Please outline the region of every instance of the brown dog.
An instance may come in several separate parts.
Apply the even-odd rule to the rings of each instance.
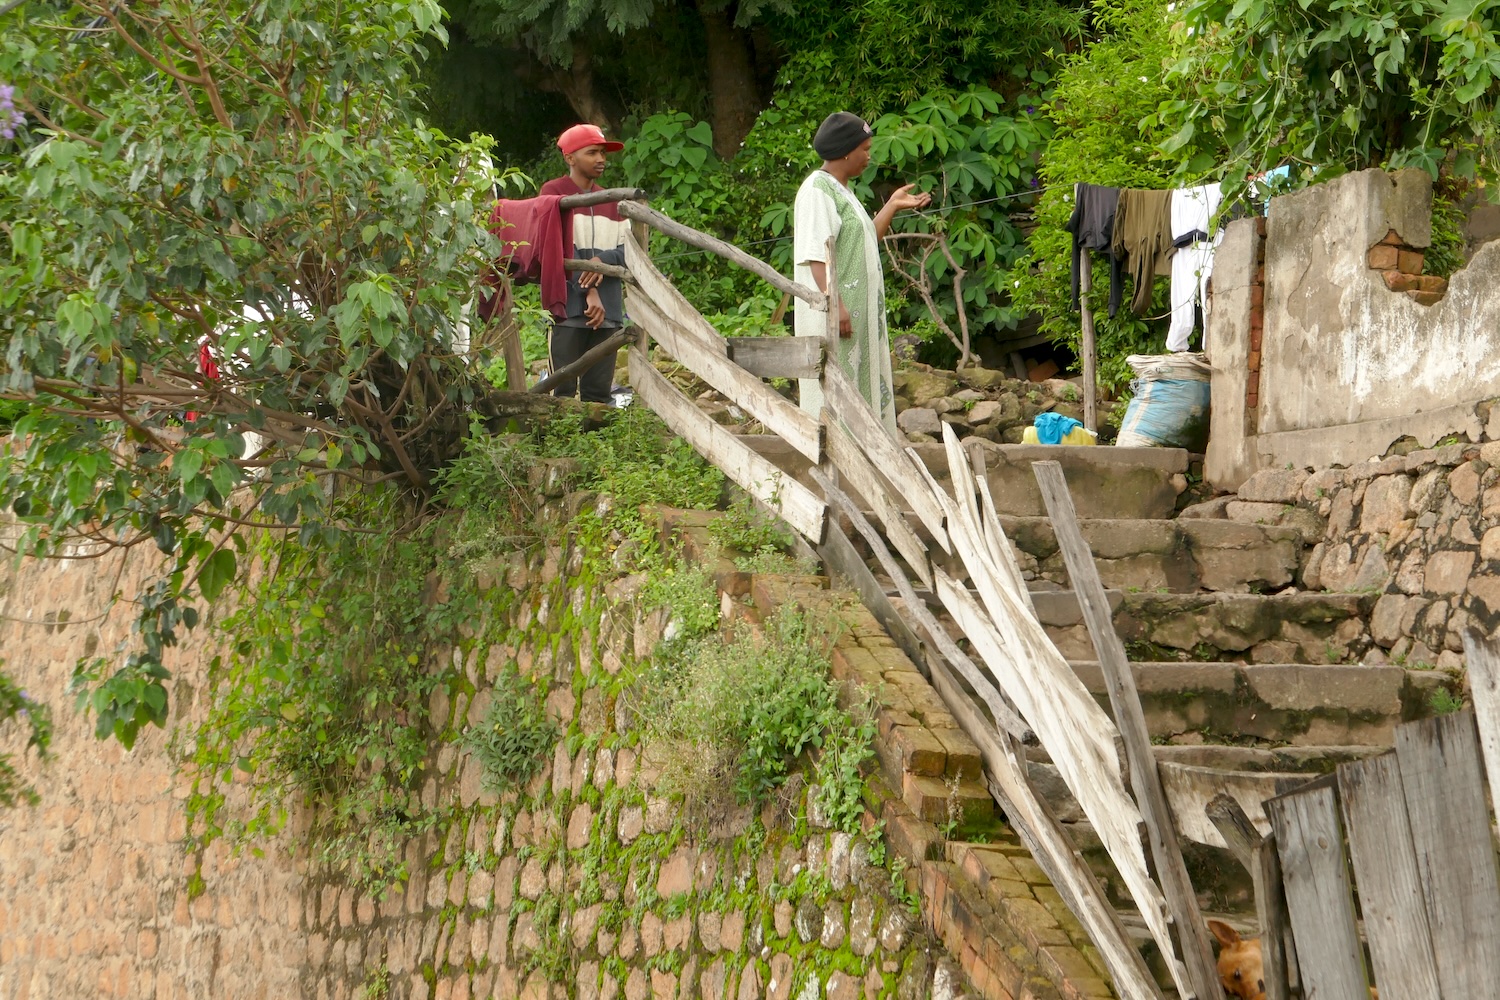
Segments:
[[[1226,993],[1237,1000],[1265,1000],[1262,948],[1259,938],[1243,939],[1236,930],[1220,920],[1207,920],[1207,927],[1220,945],[1217,970]]]
[[[1243,939],[1230,925],[1218,920],[1207,920],[1207,926],[1220,946],[1217,968],[1221,983],[1227,995],[1238,1000],[1265,1000],[1262,947],[1259,938]],[[1371,1000],[1379,1000],[1378,990],[1372,986],[1369,991]]]

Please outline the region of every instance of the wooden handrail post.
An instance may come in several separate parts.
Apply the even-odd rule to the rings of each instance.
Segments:
[[[1083,392],[1083,423],[1088,430],[1098,432],[1097,371],[1097,355],[1094,319],[1089,298],[1092,282],[1092,260],[1090,251],[1083,248],[1080,266],[1079,283],[1082,333],[1081,337],[1082,369],[1084,383]]]

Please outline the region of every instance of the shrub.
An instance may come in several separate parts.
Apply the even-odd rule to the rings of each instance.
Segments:
[[[492,691],[492,700],[481,723],[467,730],[462,741],[481,763],[485,786],[501,793],[515,787],[524,786],[540,770],[560,734],[557,725],[544,714],[542,690],[522,676],[514,662],[502,671]]]
[[[647,759],[661,768],[663,791],[682,795],[689,813],[713,815],[734,803],[760,805],[784,783],[802,755],[829,746],[831,733],[835,750],[820,773],[827,791],[821,791],[825,810],[845,821],[856,815],[849,803],[858,797],[857,771],[866,758],[871,730],[854,722],[836,703],[836,689],[828,678],[832,626],[785,608],[765,622],[759,635],[747,628],[737,629],[726,642],[716,637],[658,651],[657,662],[642,686]]]

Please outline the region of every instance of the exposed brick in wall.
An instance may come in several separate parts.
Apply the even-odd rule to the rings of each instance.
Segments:
[[[1402,292],[1421,305],[1433,305],[1442,298],[1448,287],[1448,278],[1422,274],[1424,263],[1424,250],[1406,245],[1402,237],[1392,228],[1383,239],[1368,251],[1367,258],[1370,268],[1379,272],[1388,288],[1393,291]]]
[[[1254,411],[1258,408],[1264,320],[1265,251],[1266,219],[1261,217],[1256,220],[1256,262],[1251,288],[1248,371],[1246,394],[1247,421],[1250,426],[1254,425]]]

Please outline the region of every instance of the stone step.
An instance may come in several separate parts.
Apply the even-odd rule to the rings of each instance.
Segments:
[[[1294,582],[1302,554],[1304,538],[1296,528],[1246,524],[1224,520],[1188,519],[1081,519],[1080,528],[1093,553],[1104,586],[1126,591],[1189,593],[1204,591],[1255,593],[1277,590]],[[1063,585],[1068,583],[1064,562],[1048,518],[1004,516],[1000,522],[1015,549],[1024,576]]]
[[[1132,658],[1145,661],[1190,658],[1201,661],[1234,660],[1274,663],[1340,663],[1357,661],[1373,646],[1367,623],[1378,595],[1289,592],[1268,595],[1213,593],[1189,594],[1125,593],[1112,600],[1115,627]],[[1042,624],[1066,659],[1094,659],[1093,647],[1074,601],[1054,596]]]
[[[1062,467],[1080,519],[1142,519],[1171,518],[1175,512],[1177,499],[1186,487],[1189,453],[1183,449],[1006,445],[970,437],[963,446],[972,453],[977,451],[984,461],[988,483],[998,511],[1011,517],[1044,517],[1046,510],[1030,464],[1037,461],[1057,461]],[[943,444],[917,444],[912,446],[936,480],[949,487],[949,464]]]
[[[1267,741],[1303,746],[1390,746],[1395,725],[1432,714],[1433,693],[1456,683],[1449,674],[1383,665],[1252,664],[1228,662],[1170,662],[1131,663],[1149,731],[1154,739],[1199,742]],[[1102,706],[1108,707],[1107,691],[1097,661],[1071,661],[1072,667]]]
[[[971,437],[963,442],[966,449],[978,451],[985,461],[988,482],[998,510],[1008,516],[1039,517],[1047,513],[1030,465],[1032,461],[1057,460],[1063,467],[1080,519],[1150,519],[1174,517],[1177,498],[1186,489],[1189,453],[1180,449],[1003,445]],[[777,436],[737,434],[737,439],[810,488],[817,489],[808,473],[811,464]],[[931,443],[911,446],[937,481],[949,486],[949,463],[943,444]]]

